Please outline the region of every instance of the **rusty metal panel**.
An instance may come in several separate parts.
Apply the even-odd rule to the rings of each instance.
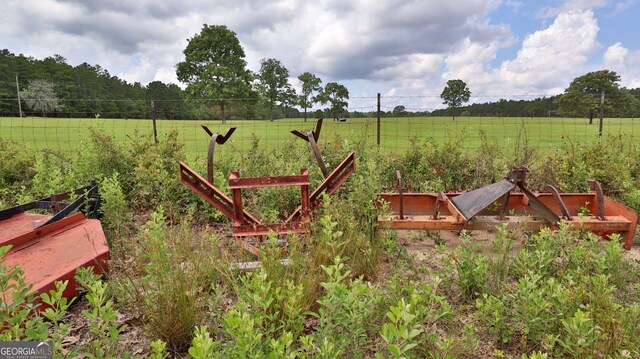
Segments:
[[[515,184],[507,180],[503,180],[494,184],[464,193],[451,199],[451,201],[463,217],[469,220],[477,214],[500,198],[515,188]]]
[[[179,162],[179,171],[180,181],[189,187],[201,197],[211,204],[229,218],[232,219],[234,215],[233,210],[233,201],[212,184],[207,181],[196,172],[182,162]],[[246,221],[256,224],[261,224],[261,221],[245,210],[243,210],[244,217]]]
[[[229,177],[229,189],[254,188],[272,187],[281,186],[308,186],[309,184],[308,174],[306,175],[276,176],[254,177],[247,177],[243,178],[237,177]]]
[[[631,223],[627,231],[620,232],[624,242],[624,248],[630,251],[638,223],[638,218],[637,214],[633,209],[614,200],[604,195],[604,212],[607,219],[611,217],[608,216],[620,216],[629,220]],[[608,238],[609,233],[604,233]]]

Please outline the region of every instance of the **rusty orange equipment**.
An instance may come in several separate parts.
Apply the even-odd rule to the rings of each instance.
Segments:
[[[78,267],[92,266],[97,274],[104,272],[109,255],[109,248],[100,221],[96,219],[88,219],[80,210],[90,215],[98,215],[99,198],[97,186],[93,182],[91,185],[68,192],[50,196],[42,199],[0,211],[0,246],[11,246],[10,250],[2,259],[2,263],[10,268],[18,266],[23,270],[26,283],[33,286],[31,291],[38,300],[40,294],[55,288],[55,281],[70,280],[63,295],[68,298],[76,295],[75,273]],[[35,209],[54,211],[55,215],[49,215],[26,212]],[[71,203],[62,202],[71,198],[74,194],[78,197]],[[11,301],[10,293],[4,293],[7,300]]]
[[[286,235],[298,233],[305,233],[309,231],[310,213],[319,207],[323,194],[332,195],[351,175],[355,170],[355,153],[351,152],[332,172],[328,173],[316,145],[322,123],[320,118],[315,131],[309,131],[307,139],[311,139],[310,143],[325,177],[322,183],[311,194],[309,188],[309,177],[307,169],[301,169],[299,175],[285,176],[271,176],[247,178],[242,178],[239,172],[232,172],[227,180],[232,193],[231,199],[213,184],[213,157],[215,143],[224,144],[236,128],[232,128],[224,135],[214,133],[204,126],[203,127],[210,137],[207,165],[208,178],[205,179],[183,162],[179,163],[179,180],[221,212],[232,221],[232,236],[240,247],[256,256],[260,256],[259,242],[262,237],[271,233],[279,235]],[[242,191],[257,188],[272,187],[275,186],[300,186],[301,201],[299,207],[290,215],[280,223],[264,223],[243,207]]]
[[[525,225],[528,230],[538,230],[545,227],[557,230],[559,222],[563,221],[573,229],[588,230],[606,239],[612,234],[616,233],[620,235],[625,249],[630,250],[637,225],[638,217],[634,210],[604,195],[599,183],[595,181],[588,181],[594,193],[561,193],[552,186],[547,186],[544,193],[534,193],[526,188],[525,177],[528,171],[525,167],[513,168],[502,181],[465,193],[403,193],[401,173],[397,170],[398,193],[384,194],[379,195],[378,206],[383,207],[386,203],[391,214],[378,217],[378,224],[387,226],[392,229],[419,230],[486,230],[505,224],[509,227]],[[517,188],[521,192],[512,192]]]

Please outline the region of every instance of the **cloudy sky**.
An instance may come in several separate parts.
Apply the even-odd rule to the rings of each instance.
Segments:
[[[622,86],[640,87],[640,39],[637,35],[640,6],[636,0],[551,0],[529,1],[507,0],[203,0],[178,1],[156,0],[3,0],[0,4],[0,48],[40,58],[60,54],[73,66],[86,62],[100,65],[111,73],[131,82],[146,84],[155,80],[178,83],[175,73],[175,64],[182,60],[187,39],[198,33],[203,24],[224,24],[236,33],[247,54],[248,67],[256,72],[261,58],[277,58],[289,69],[294,85],[296,76],[307,70],[322,78],[324,82],[336,81],[345,85],[351,93],[350,109],[374,105],[370,98],[378,93],[389,99],[384,103],[399,102],[410,108],[432,109],[441,106],[438,97],[448,79],[463,79],[471,89],[474,101],[483,102],[495,99],[553,95],[562,92],[575,77],[599,69],[610,69],[622,76]]]

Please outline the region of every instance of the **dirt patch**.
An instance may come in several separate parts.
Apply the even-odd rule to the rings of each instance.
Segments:
[[[632,249],[628,251],[624,251],[625,256],[626,258],[631,260],[640,261],[640,247],[639,249],[637,245],[636,246],[631,248]]]
[[[419,231],[397,230],[399,243],[406,247],[408,253],[414,256],[417,260],[421,261],[428,257],[428,253],[433,252],[437,252],[436,246],[439,244],[452,249],[457,247],[462,243],[459,231],[429,231],[425,230]],[[470,231],[471,238],[476,245],[478,250],[483,253],[488,254],[492,254],[492,246],[496,238],[497,231]]]

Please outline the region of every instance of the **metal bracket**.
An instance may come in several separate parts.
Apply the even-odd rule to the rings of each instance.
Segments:
[[[318,147],[317,142],[319,138],[323,122],[323,118],[317,119],[316,129],[315,131],[311,130],[306,133],[306,136],[299,131],[295,130],[291,131],[291,133],[300,138],[301,138],[309,143],[315,156],[321,170],[325,179],[329,173],[323,160]]]
[[[438,220],[440,215],[440,206],[444,201],[445,205],[448,201],[448,198],[444,192],[439,192],[436,197],[436,201],[434,205],[435,209],[433,217],[434,220]]]
[[[546,191],[550,192],[553,196],[555,201],[558,205],[560,208],[563,215],[567,220],[571,221],[573,218],[568,209],[566,205],[562,199],[559,192],[556,187],[555,187],[551,185],[547,185],[544,189]]]
[[[505,197],[501,211],[499,217],[499,219],[504,219],[506,216],[507,208],[509,203],[510,197],[510,192],[507,192],[505,196]]]
[[[213,165],[213,161],[215,145],[216,143],[220,144],[224,144],[231,136],[235,131],[236,127],[230,128],[224,136],[218,133],[214,133],[204,125],[200,125],[210,137],[209,148],[208,146],[207,169],[207,180],[213,185],[213,172],[214,174]]]
[[[537,198],[538,197],[524,186],[518,183],[518,186],[522,192],[529,200],[529,205],[549,223],[555,225],[560,221],[560,217],[556,214]]]
[[[603,191],[599,183],[595,180],[587,180],[587,182],[590,186],[591,189],[595,191],[597,200],[597,217],[601,220],[605,220],[604,211],[604,196]]]

